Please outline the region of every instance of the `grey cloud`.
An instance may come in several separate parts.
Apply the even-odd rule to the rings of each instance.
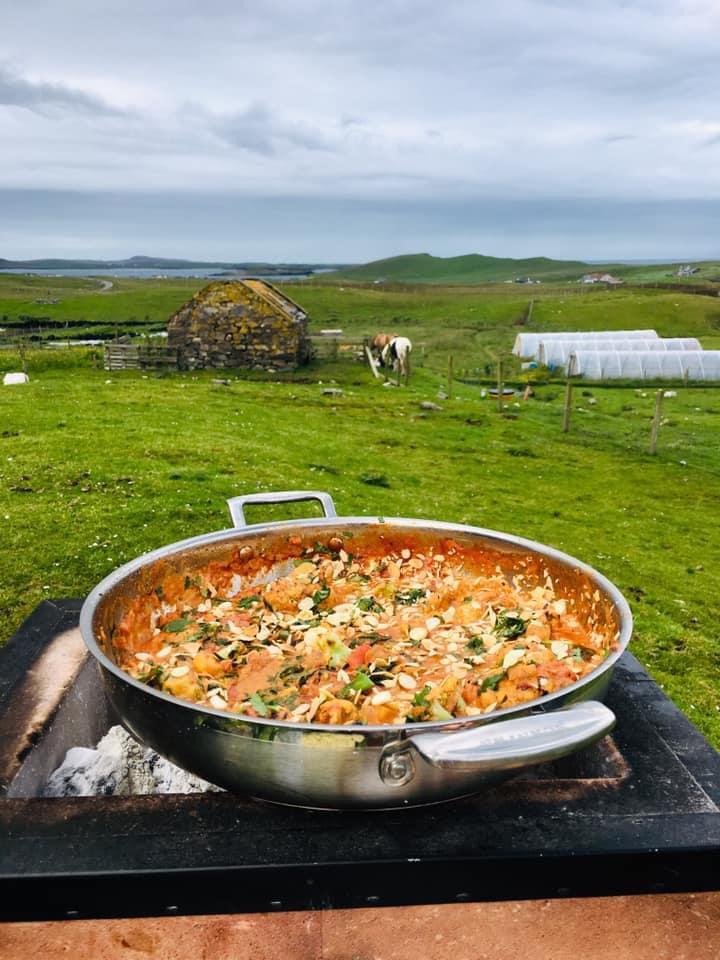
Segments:
[[[266,156],[271,156],[288,145],[314,151],[329,151],[333,149],[326,138],[315,130],[302,124],[290,122],[272,114],[264,104],[254,104],[245,110],[212,118],[209,123],[209,128],[219,137],[230,145]]]
[[[609,134],[602,137],[600,142],[611,143],[615,143],[619,142],[636,140],[638,136],[631,134]]]
[[[9,67],[0,64],[0,106],[18,106],[42,115],[59,110],[99,115],[118,116],[125,112],[113,107],[99,97],[60,83],[34,82],[25,79]]]

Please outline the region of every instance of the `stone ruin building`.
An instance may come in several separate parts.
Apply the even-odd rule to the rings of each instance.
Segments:
[[[248,278],[242,280],[214,281],[202,289],[170,318],[168,325],[168,346],[178,350],[178,366],[182,369],[215,368],[240,368],[277,371],[293,369],[309,360],[310,351],[306,312],[295,302],[264,280]]]

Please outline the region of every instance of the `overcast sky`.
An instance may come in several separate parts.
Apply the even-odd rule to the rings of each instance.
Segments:
[[[596,258],[720,257],[720,0],[504,0],[502,4],[456,0],[132,0],[0,0],[0,257],[127,256],[138,254],[224,259],[362,261],[405,252]]]

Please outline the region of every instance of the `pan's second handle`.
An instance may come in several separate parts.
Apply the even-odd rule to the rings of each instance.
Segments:
[[[227,501],[233,523],[238,529],[248,526],[244,513],[244,507],[249,504],[273,504],[311,500],[318,500],[322,506],[325,517],[336,517],[337,513],[332,498],[328,493],[317,491],[286,491],[282,492],[268,492],[245,495],[232,498]]]
[[[576,704],[570,707],[489,724],[456,732],[419,734],[409,737],[409,741],[425,759],[435,766],[470,771],[510,770],[528,765],[552,761],[591,744],[606,735],[615,725],[615,715],[600,702],[589,701]]]

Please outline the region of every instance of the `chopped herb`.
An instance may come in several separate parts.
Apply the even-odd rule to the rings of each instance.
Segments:
[[[162,586],[159,586],[155,587],[154,591],[157,597],[162,600],[164,598],[164,594]]]
[[[269,707],[265,702],[259,693],[253,693],[249,699],[251,705],[260,716],[267,716],[270,711]]]
[[[473,651],[479,651],[484,650],[484,642],[482,637],[478,635],[472,635],[468,641],[466,645],[466,649]]]
[[[414,588],[404,591],[399,591],[395,593],[395,601],[397,604],[408,605],[413,605],[426,596],[426,590],[419,588]]]
[[[250,595],[243,598],[237,602],[238,608],[244,609],[248,609],[253,605],[261,601],[260,595]]]
[[[372,597],[362,597],[356,601],[356,605],[362,612],[371,612],[384,613],[384,608]]]
[[[375,684],[368,674],[363,671],[358,671],[351,682],[345,686],[339,695],[340,699],[344,699],[352,693],[356,691],[362,691],[372,689]]]
[[[180,618],[182,619],[176,619],[164,625],[161,629],[165,632],[179,633],[187,629],[191,625],[192,621],[188,619]]]
[[[505,676],[504,672],[484,678],[480,686],[480,691],[484,692],[488,690],[496,690],[498,686]]]
[[[371,578],[369,575],[358,573],[351,573],[347,578],[348,582],[357,583],[365,583],[369,582]]]
[[[494,630],[500,637],[507,639],[513,638],[522,634],[526,631],[528,622],[518,615],[515,615],[504,612],[498,615]]]
[[[330,557],[335,560],[338,559],[339,555],[338,551],[334,551],[329,547],[317,541],[314,548],[315,553],[326,555]]]
[[[312,597],[313,605],[318,606],[330,596],[331,591],[327,586],[323,586],[314,593]]]
[[[472,596],[466,596],[463,601],[463,603],[467,603],[472,602]]]
[[[427,697],[431,689],[428,685],[425,685],[422,690],[416,693],[413,698],[412,702],[414,706],[428,706],[429,704]]]
[[[163,677],[163,670],[161,666],[157,665],[152,665],[143,673],[136,678],[141,682],[151,687],[160,688]]]

